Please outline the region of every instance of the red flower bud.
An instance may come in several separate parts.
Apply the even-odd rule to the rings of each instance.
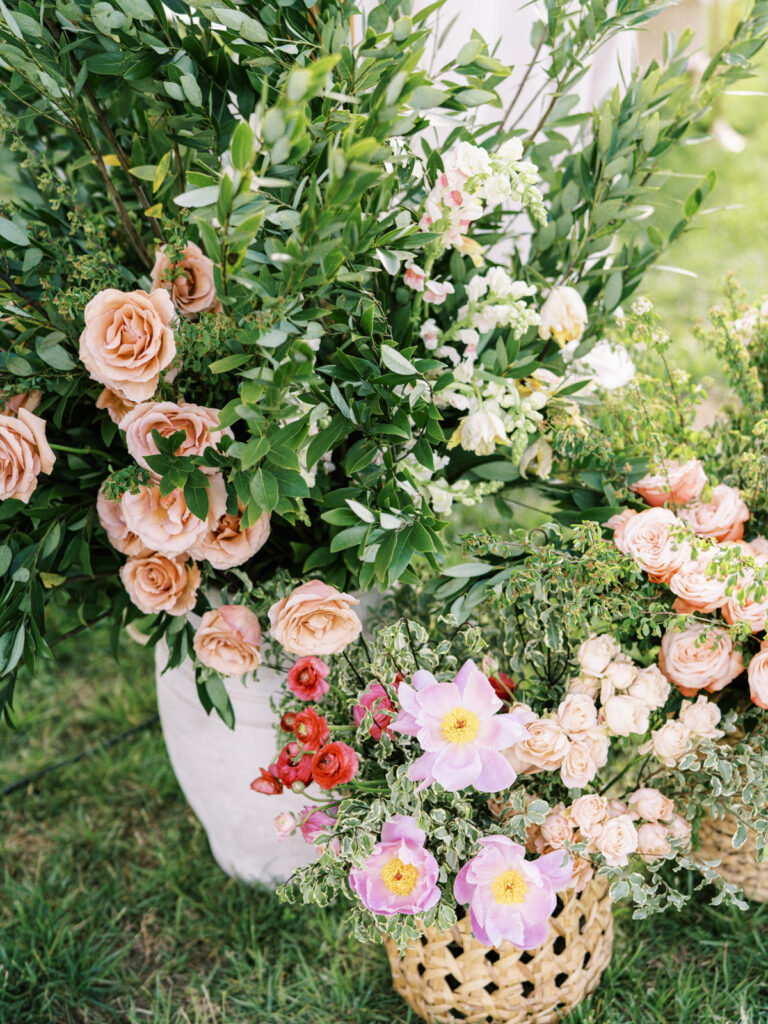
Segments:
[[[290,742],[281,751],[275,766],[278,779],[287,787],[291,787],[294,782],[308,783],[312,776],[312,755],[304,753],[297,742]]]
[[[288,733],[294,733],[294,724],[297,714],[296,712],[290,712],[290,711],[283,714],[280,721],[280,727],[283,732]]]
[[[260,768],[260,777],[252,781],[250,788],[255,791],[268,795],[274,795],[282,793],[283,789],[283,785],[276,776],[276,765],[272,764],[269,769]]]
[[[503,672],[499,671],[497,676],[490,676],[489,680],[497,696],[503,701],[509,703],[512,701],[515,684],[512,678]]]
[[[294,724],[294,732],[304,750],[317,751],[327,740],[329,736],[329,731],[325,717],[318,716],[314,708],[307,708],[295,715]]]

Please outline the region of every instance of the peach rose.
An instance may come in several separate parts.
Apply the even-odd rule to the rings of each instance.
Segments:
[[[765,537],[759,536],[750,541],[749,544],[750,552],[754,558],[760,562],[763,562],[768,559],[768,541]]]
[[[553,771],[559,769],[570,747],[570,742],[564,730],[555,720],[540,718],[526,725],[529,735],[528,739],[518,742],[512,749],[528,767],[527,771]]]
[[[709,700],[705,695],[700,694],[695,702],[689,701],[683,701],[679,714],[679,719],[689,730],[693,735],[702,739],[718,739],[725,735],[723,731],[717,728],[721,718],[721,712],[717,704]]]
[[[580,738],[571,742],[569,748],[562,761],[560,768],[560,776],[564,785],[569,788],[582,788],[595,778],[598,768],[592,756],[592,746],[589,740]]]
[[[657,507],[669,502],[682,506],[700,495],[707,481],[702,465],[696,458],[684,463],[674,460],[665,460],[659,472],[647,475],[629,488],[639,494],[650,506]]]
[[[674,610],[684,614],[695,612],[710,613],[721,607],[726,600],[726,581],[708,574],[708,568],[717,552],[704,552],[696,560],[685,563],[669,581],[669,588],[678,596],[673,605]]]
[[[603,710],[606,724],[612,733],[619,736],[628,736],[632,734],[644,734],[649,728],[649,709],[647,705],[633,696],[626,694],[619,694],[611,697],[604,706]]]
[[[0,414],[11,416],[15,415],[19,410],[23,408],[30,412],[34,412],[41,402],[42,396],[40,390],[33,390],[31,391],[18,393],[6,398],[0,394]]]
[[[721,690],[743,671],[743,661],[741,653],[734,649],[732,640],[725,628],[696,624],[680,632],[670,629],[663,635],[659,657],[659,667],[669,681],[678,687],[684,696],[695,696],[698,690],[703,689],[713,692]]]
[[[645,787],[637,790],[629,797],[628,804],[636,811],[639,816],[649,822],[670,821],[674,813],[674,804],[672,800],[665,796],[657,789],[650,787]]]
[[[570,735],[581,733],[597,725],[597,712],[594,700],[586,695],[569,693],[559,705],[557,716],[560,726]]]
[[[628,553],[624,538],[625,530],[628,523],[638,514],[636,510],[628,508],[617,514],[607,520],[605,525],[614,531],[613,541],[618,550],[624,554]]]
[[[255,671],[261,660],[260,650],[262,638],[258,617],[246,607],[241,605],[224,605],[219,608],[205,613],[195,634],[193,644],[196,655],[203,664],[226,676],[239,676]]]
[[[572,840],[574,830],[573,826],[564,812],[564,808],[560,805],[551,812],[540,826],[539,834],[544,846],[548,850],[561,849]]]
[[[572,864],[572,874],[570,883],[565,888],[573,888],[578,892],[582,891],[594,876],[594,869],[590,861],[585,858],[578,855],[571,854]]]
[[[595,794],[585,794],[575,800],[570,809],[570,816],[586,840],[591,842],[595,841],[607,816],[608,805],[605,797]]]
[[[637,828],[637,838],[638,842],[637,849],[639,853],[646,862],[652,862],[660,858],[668,856],[672,851],[668,839],[668,830],[665,825],[657,823],[644,823]]]
[[[106,533],[110,543],[117,551],[128,556],[143,557],[152,553],[151,549],[142,543],[138,536],[130,531],[126,525],[121,502],[107,499],[100,489],[97,497],[96,508],[99,521]]]
[[[692,832],[692,824],[679,814],[675,814],[669,827],[668,834],[672,839],[681,840],[684,845],[689,845]]]
[[[185,560],[184,555],[171,558],[161,554],[151,553],[146,556],[129,558],[120,570],[120,576],[130,599],[142,612],[149,614],[163,611],[174,616],[183,615],[192,610],[196,602],[198,587],[200,583],[200,572],[195,562]]]
[[[181,489],[174,489],[165,498],[161,495],[159,485],[141,486],[137,494],[125,493],[122,498],[122,509],[127,528],[137,535],[142,543],[153,550],[171,556],[188,552],[208,530],[214,526],[225,512],[226,504],[226,487],[221,475],[211,476],[208,490],[209,512],[207,520],[200,520],[188,508]]]
[[[683,756],[691,747],[691,735],[689,730],[683,722],[675,720],[669,720],[660,729],[653,731],[651,745],[653,752],[660,762],[667,767],[674,768]]]
[[[107,288],[90,300],[85,309],[85,327],[80,337],[80,358],[92,378],[107,386],[121,398],[134,402],[142,402],[152,397],[158,385],[160,373],[170,364],[176,353],[174,334],[171,325],[175,310],[165,290],[124,292]]]
[[[608,802],[608,818],[611,818],[623,815],[628,815],[631,820],[635,820],[636,814],[630,810],[627,803],[617,798],[611,798]]]
[[[764,644],[759,652],[754,655],[749,664],[748,671],[748,678],[751,700],[759,708],[768,710],[768,647]]]
[[[204,407],[184,402],[178,404],[171,402],[145,402],[134,407],[121,421],[119,426],[126,434],[126,444],[129,452],[139,465],[151,471],[145,457],[158,454],[158,449],[151,432],[156,429],[161,436],[168,437],[177,432],[184,430],[186,437],[174,453],[179,456],[202,455],[207,447],[217,447],[223,435],[234,437],[230,428],[218,429],[220,413],[218,409]],[[211,467],[200,466],[201,472],[211,475],[217,471]]]
[[[607,763],[610,746],[610,739],[606,734],[603,727],[598,727],[590,730],[578,738],[589,743],[591,751],[591,756],[598,770],[603,767]]]
[[[208,561],[215,569],[224,570],[243,564],[262,548],[268,539],[270,532],[270,519],[268,513],[263,513],[253,525],[244,529],[241,528],[242,508],[236,517],[225,513],[212,528],[207,529],[191,548],[189,553],[195,558]]]
[[[189,241],[184,248],[182,260],[172,265],[164,246],[158,249],[155,262],[151,272],[152,285],[153,289],[164,289],[169,292],[174,305],[181,316],[194,319],[200,313],[208,311],[217,312],[222,308],[216,295],[212,260],[203,253],[199,246]]]
[[[634,681],[627,691],[629,695],[643,702],[651,711],[663,707],[669,696],[671,688],[667,679],[656,665],[651,665],[639,671]]]
[[[108,388],[104,388],[100,394],[96,402],[96,408],[106,410],[109,416],[118,427],[121,421],[128,412],[135,407],[137,403],[127,400]]]
[[[582,670],[586,674],[601,677],[611,661],[620,651],[619,645],[613,637],[608,634],[592,635],[580,645],[577,654],[577,659]]]
[[[629,687],[636,677],[638,670],[631,660],[622,655],[620,660],[618,659],[609,664],[605,671],[603,678],[614,690],[624,691]]]
[[[16,416],[0,415],[0,501],[13,498],[27,504],[37,486],[39,474],[51,474],[56,458],[46,439],[46,421],[21,406]]]
[[[607,820],[602,827],[596,841],[597,849],[604,857],[609,866],[627,866],[629,855],[637,850],[638,842],[637,830],[631,818],[626,814],[620,814]]]
[[[719,485],[713,489],[710,503],[698,501],[679,512],[682,517],[698,536],[713,538],[718,541],[737,541],[742,539],[744,524],[751,514],[741,497],[738,488],[725,485]]]
[[[675,540],[671,535],[672,527],[681,525],[672,510],[661,508],[652,508],[639,513],[626,524],[623,536],[623,542],[627,552],[633,557],[641,570],[647,573],[651,582],[668,582],[672,577],[690,558],[690,547],[684,540]]]
[[[601,680],[597,677],[584,674],[579,675],[571,678],[566,687],[567,694],[582,694],[589,697],[594,701],[597,697],[600,691]]]
[[[732,625],[738,622],[745,622],[753,633],[765,631],[768,616],[768,595],[759,600],[755,594],[754,579],[754,574],[748,570],[739,579],[734,593],[727,597],[722,606],[722,614],[727,623]]]
[[[341,652],[361,634],[362,623],[351,607],[359,603],[356,599],[318,580],[312,580],[299,586],[287,597],[274,604],[269,611],[272,635],[285,650],[300,656],[336,654]]]

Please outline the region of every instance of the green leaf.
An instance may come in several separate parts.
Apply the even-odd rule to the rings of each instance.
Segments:
[[[257,469],[252,476],[250,483],[250,493],[262,511],[271,512],[277,504],[279,497],[279,490],[277,481],[272,473],[263,469]]]
[[[187,191],[180,194],[174,197],[174,201],[179,207],[194,208],[198,208],[215,204],[218,198],[219,192],[219,186],[213,185]]]
[[[429,109],[441,106],[448,98],[448,94],[438,88],[431,86],[419,86],[412,92],[408,98],[408,103],[415,109]]]
[[[381,359],[385,366],[393,372],[402,376],[413,376],[418,375],[418,370],[412,363],[393,348],[387,345],[382,345],[381,350]]]
[[[209,371],[213,374],[218,374],[223,373],[238,367],[249,361],[253,358],[251,354],[247,353],[237,353],[222,358],[209,365]]]
[[[116,0],[119,7],[129,16],[142,20],[152,20],[155,16],[147,0]]]
[[[27,246],[31,243],[29,236],[24,228],[0,216],[0,236],[15,245]]]
[[[181,76],[180,83],[183,90],[184,94],[191,104],[196,107],[201,107],[203,104],[203,97],[202,92],[195,78],[192,75],[186,74]]]
[[[159,190],[169,171],[172,154],[173,150],[168,150],[161,159],[152,178],[152,188],[154,194]]]
[[[94,4],[91,13],[94,24],[101,33],[108,35],[121,28],[126,24],[126,17],[124,13],[113,8],[111,4],[106,2],[101,2]]]
[[[470,578],[486,574],[492,571],[494,567],[485,563],[474,563],[466,562],[442,569],[442,575],[454,578]]]
[[[243,121],[238,124],[233,134],[231,145],[232,162],[235,169],[242,171],[247,170],[250,165],[253,151],[253,133],[248,122]]]

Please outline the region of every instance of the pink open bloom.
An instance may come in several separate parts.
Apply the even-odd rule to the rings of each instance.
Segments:
[[[454,895],[458,903],[469,906],[470,923],[474,937],[484,945],[497,947],[506,940],[523,950],[534,949],[546,940],[549,930],[549,920],[556,907],[557,893],[571,883],[573,867],[571,859],[559,849],[529,861],[525,860],[525,847],[504,836],[491,836],[480,840],[482,850],[461,868],[454,883]]]
[[[361,868],[352,868],[349,878],[350,885],[367,908],[375,913],[390,916],[398,913],[413,914],[424,912],[434,906],[439,901],[440,891],[437,885],[439,869],[436,859],[424,846],[426,835],[411,816],[396,815],[383,825],[381,839]]]
[[[379,740],[385,731],[387,735],[392,736],[390,724],[396,713],[394,706],[384,687],[378,683],[373,683],[359,698],[360,703],[352,707],[354,721],[357,726],[361,725],[368,709],[373,712],[373,722],[370,727],[369,732],[374,739]]]
[[[525,722],[528,716],[515,712],[497,714],[504,706],[488,680],[472,661],[468,660],[451,683],[440,683],[428,672],[419,672],[414,675],[412,685],[401,683],[398,694],[402,709],[392,726],[393,731],[416,736],[425,753],[409,767],[408,776],[412,781],[423,780],[418,792],[436,781],[451,793],[472,785],[482,792],[497,792],[511,786],[517,777],[514,769],[500,751],[528,738]]]

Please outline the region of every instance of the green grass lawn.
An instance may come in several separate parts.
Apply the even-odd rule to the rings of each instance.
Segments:
[[[300,1024],[403,1024],[417,1020],[391,988],[383,946],[360,947],[349,937],[342,910],[282,906],[271,892],[226,879],[209,856],[205,835],[183,801],[165,754],[159,727],[155,725],[119,745],[56,772],[0,801],[0,832],[3,852],[0,885],[0,1024]],[[685,911],[637,923],[620,907],[614,959],[598,993],[567,1020],[572,1024],[760,1024],[768,1018],[768,907],[752,906],[748,915],[694,901]],[[103,654],[107,636],[98,631],[69,640],[52,670],[25,681],[18,699],[19,730],[3,733],[2,786],[54,760],[89,748],[148,718],[155,710],[151,664],[147,652],[128,644],[117,672]]]

